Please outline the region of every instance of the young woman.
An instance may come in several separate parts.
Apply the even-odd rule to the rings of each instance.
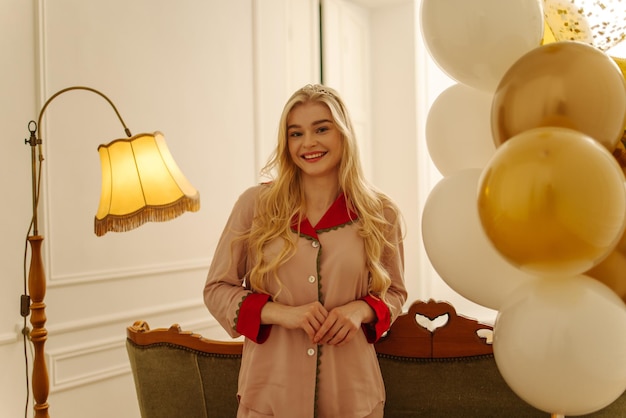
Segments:
[[[286,104],[280,120],[277,149],[263,172],[273,174],[274,181],[249,188],[240,196],[233,209],[217,247],[204,289],[204,300],[209,310],[232,337],[245,336],[238,392],[239,406],[238,417],[339,418],[382,417],[385,398],[384,387],[373,343],[378,340],[400,313],[407,296],[403,277],[404,259],[399,211],[390,199],[367,183],[363,176],[353,129],[344,103],[333,89],[319,85],[307,85],[293,94]]]

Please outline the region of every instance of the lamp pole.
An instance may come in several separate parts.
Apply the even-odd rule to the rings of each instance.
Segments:
[[[37,235],[33,235],[28,238],[32,252],[29,272],[28,287],[31,300],[30,308],[32,329],[30,333],[30,338],[34,346],[34,357],[32,377],[32,381],[33,395],[35,403],[35,418],[40,418],[49,417],[47,400],[49,392],[49,381],[44,348],[48,333],[45,327],[46,320],[45,305],[44,300],[46,292],[46,280],[41,251],[41,247],[43,240],[43,236]]]
[[[41,145],[41,140],[36,137],[37,126],[33,120],[29,124],[30,138],[25,141],[31,146],[32,184],[33,223],[33,234],[27,238],[31,248],[31,256],[28,280],[28,289],[30,297],[31,328],[30,337],[34,347],[34,355],[32,381],[33,395],[35,403],[35,417],[49,417],[47,400],[49,392],[49,378],[44,353],[44,349],[47,338],[45,306],[44,300],[46,291],[46,280],[41,250],[44,237],[38,234],[37,210],[38,204],[38,172],[35,146]],[[40,159],[43,159],[42,154],[39,153]]]
[[[107,96],[91,87],[73,86],[61,90],[54,94],[46,101],[39,114],[38,122],[30,121],[28,127],[30,138],[24,141],[31,147],[33,216],[28,241],[32,250],[28,278],[28,295],[22,295],[21,314],[26,318],[30,312],[32,328],[30,338],[34,347],[34,356],[32,376],[32,391],[34,399],[35,418],[48,418],[49,379],[45,356],[45,345],[48,335],[45,325],[47,320],[45,310],[46,278],[42,256],[42,246],[43,238],[38,229],[38,207],[43,158],[41,138],[38,134],[44,112],[53,99],[64,93],[73,90],[85,90],[97,94],[106,100],[114,110],[129,140],[118,139],[107,145],[102,145],[98,148],[103,168],[103,177],[107,176],[107,181],[103,181],[103,194],[108,205],[104,204],[99,207],[94,224],[94,231],[98,237],[109,231],[126,231],[135,228],[148,221],[163,221],[172,219],[187,211],[196,211],[200,208],[198,192],[192,187],[179,170],[166,147],[162,134],[141,134],[131,138],[131,134],[115,106]],[[121,199],[117,199],[118,207],[126,208],[118,213],[111,214],[108,210],[113,199],[110,185],[114,183],[118,185],[131,183],[131,187],[121,187],[117,195],[121,195]],[[129,205],[128,200],[136,204],[132,197],[141,196],[144,206]],[[163,179],[170,179],[164,182],[170,184],[169,193],[161,193]],[[137,150],[131,145],[136,141],[140,144]],[[149,197],[144,196],[147,189],[150,190]],[[100,207],[106,208],[101,215]],[[125,152],[119,152],[120,145]],[[109,153],[115,147],[115,153]],[[146,184],[153,185],[146,189]],[[131,170],[123,170],[131,166]],[[134,169],[134,177],[130,172]],[[117,177],[112,174],[118,172]],[[129,176],[137,180],[132,181]],[[142,182],[143,177],[147,182]]]
[[[97,94],[104,98],[112,107],[123,126],[126,133],[130,138],[131,134],[116,108],[109,98],[99,91],[89,87],[79,86],[74,86],[60,90],[49,98],[40,111],[37,123],[30,121],[28,125],[30,137],[24,141],[31,147],[32,184],[32,228],[33,233],[27,238],[31,248],[31,257],[28,278],[28,289],[30,300],[30,320],[32,327],[30,338],[34,347],[34,353],[32,377],[32,390],[34,401],[34,418],[49,418],[48,408],[49,378],[45,355],[45,344],[47,340],[48,332],[45,326],[47,319],[45,311],[46,306],[44,302],[47,284],[42,255],[43,236],[38,233],[38,207],[41,170],[41,164],[44,160],[41,148],[42,142],[41,137],[37,135],[44,112],[53,99],[66,92],[73,90],[86,90]],[[36,147],[40,149],[37,154]]]

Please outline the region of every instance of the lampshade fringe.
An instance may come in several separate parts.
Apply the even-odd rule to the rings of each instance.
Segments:
[[[117,232],[125,232],[136,228],[147,222],[164,222],[175,218],[187,211],[196,212],[200,209],[200,205],[199,194],[192,197],[184,196],[175,202],[162,206],[146,206],[131,214],[121,215],[108,214],[102,219],[95,218],[95,225],[94,229],[97,236],[102,236],[110,231]]]

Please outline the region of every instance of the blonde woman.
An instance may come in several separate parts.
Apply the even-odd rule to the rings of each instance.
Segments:
[[[364,180],[353,128],[343,101],[333,89],[319,85],[308,85],[294,93],[285,106],[280,120],[277,147],[264,172],[273,176],[273,181],[249,188],[240,196],[233,209],[217,247],[204,289],[204,301],[209,310],[232,337],[245,336],[238,387],[239,417],[338,418],[383,417],[385,391],[373,343],[378,340],[400,313],[406,298],[403,275],[404,261],[400,215],[395,203]]]

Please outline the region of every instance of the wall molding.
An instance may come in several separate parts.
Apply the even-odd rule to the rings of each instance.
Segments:
[[[107,270],[99,270],[88,272],[82,272],[62,275],[52,273],[48,285],[49,288],[53,288],[98,282],[124,280],[150,276],[163,276],[175,273],[191,273],[200,271],[207,272],[212,259],[206,258],[200,259],[160,264],[153,264],[141,266]],[[48,262],[47,271],[52,271]]]
[[[179,301],[169,304],[163,304],[153,307],[121,312],[117,312],[109,315],[104,315],[87,319],[82,319],[51,325],[47,328],[49,337],[57,335],[92,329],[109,325],[120,323],[125,323],[127,324],[140,318],[154,317],[154,316],[198,309],[205,309],[202,301],[195,299],[193,300]]]
[[[197,309],[206,309],[202,301],[195,299],[193,300],[179,301],[169,304],[162,304],[148,308],[138,309],[130,311],[119,312],[109,315],[105,315],[61,323],[55,324],[47,324],[46,329],[48,333],[48,338],[54,338],[54,336],[87,330],[92,330],[97,328],[120,323],[130,325],[130,322],[142,318],[154,317],[160,315],[196,310]],[[0,346],[11,344],[18,342],[21,338],[22,322],[16,323],[15,332],[0,333]],[[208,323],[205,319],[184,324],[195,330],[202,324]],[[27,323],[28,328],[32,326],[29,321]]]
[[[18,342],[21,334],[16,331],[16,332],[11,333],[11,332],[0,334],[0,346],[5,345],[12,344]]]
[[[126,337],[122,338],[113,338],[91,341],[87,344],[68,346],[54,350],[47,350],[47,361],[49,366],[50,386],[50,394],[55,393],[98,382],[119,376],[131,374],[131,370],[126,350]],[[197,333],[201,330],[208,330],[221,327],[215,319],[206,319],[186,322],[179,324],[183,330],[192,330]],[[85,367],[86,364],[95,367]]]
[[[117,376],[128,372],[129,366],[126,362],[112,361],[109,357],[121,357],[120,351],[124,350],[125,340],[116,339],[102,340],[88,345],[68,347],[58,350],[46,352],[50,379],[50,394]],[[90,365],[97,365],[93,369],[81,368],[81,373],[74,373],[68,370],[83,362],[87,359]],[[98,361],[89,361],[88,357],[99,357]]]

